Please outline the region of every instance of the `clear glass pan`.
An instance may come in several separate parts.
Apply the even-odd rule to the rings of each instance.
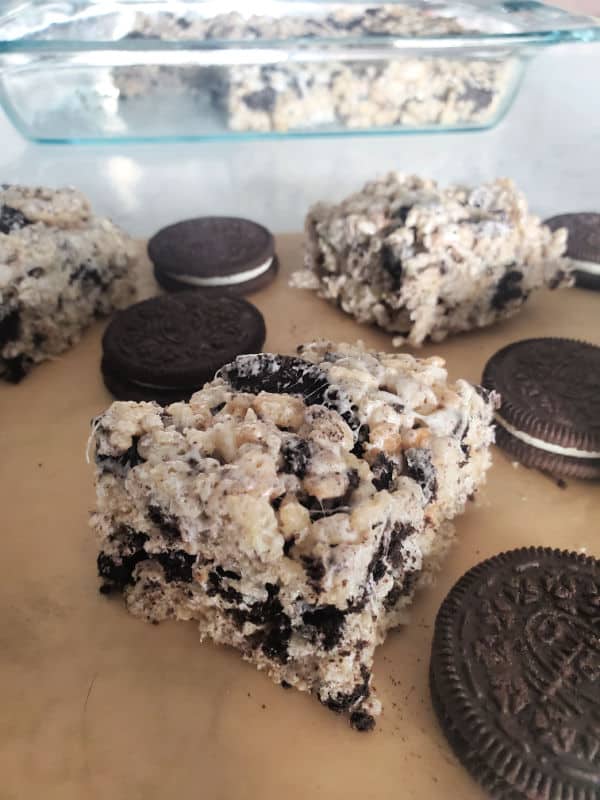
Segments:
[[[449,2],[422,0],[380,3],[350,1],[261,0],[253,3],[201,0],[195,2],[82,0],[63,2],[8,0],[0,12],[0,101],[17,128],[27,137],[42,142],[120,141],[424,132],[482,129],[495,125],[509,109],[529,60],[542,47],[564,42],[587,42],[600,39],[600,21],[527,0]]]

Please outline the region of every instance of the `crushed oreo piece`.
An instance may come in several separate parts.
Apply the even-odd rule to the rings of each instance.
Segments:
[[[386,490],[393,491],[395,479],[399,471],[397,463],[389,458],[381,451],[376,457],[371,467],[371,471],[373,475],[372,482],[373,486],[379,491]]]
[[[268,86],[264,88],[247,94],[242,98],[247,107],[253,110],[258,111],[271,112],[274,110],[277,94],[275,90],[272,87]]]
[[[351,714],[350,719],[351,726],[358,731],[364,732],[371,731],[375,726],[375,720],[373,716],[364,711],[356,711]]]
[[[305,625],[315,629],[322,639],[322,644],[325,650],[331,650],[340,640],[342,636],[345,623],[345,613],[333,605],[329,604],[309,609],[302,614],[302,619]]]
[[[391,277],[393,281],[393,289],[400,289],[403,267],[400,257],[396,256],[391,246],[387,244],[384,244],[381,249],[381,266]]]
[[[295,475],[301,479],[305,477],[310,459],[310,446],[307,441],[298,437],[294,437],[284,443],[281,451],[283,460],[283,466],[284,472]]]
[[[320,583],[325,575],[326,571],[323,561],[319,558],[308,556],[302,556],[301,560],[308,578],[315,589],[320,588]]]
[[[0,206],[0,233],[8,235],[12,232],[23,228],[29,225],[33,224],[22,212],[7,205],[4,204]]]
[[[393,568],[396,569],[402,564],[403,557],[402,550],[402,544],[406,538],[415,533],[415,529],[412,525],[408,524],[397,523],[394,527],[390,535],[387,557]]]
[[[3,366],[3,378],[12,383],[19,383],[26,375],[33,363],[31,359],[23,355],[19,355],[12,358],[6,359],[2,362],[0,362],[0,366]]]
[[[272,393],[296,395],[302,397],[307,406],[320,405],[338,412],[354,432],[359,428],[360,422],[353,411],[346,408],[350,405],[349,399],[339,389],[330,385],[327,377],[320,367],[295,356],[284,356],[264,353],[253,355],[242,355],[218,371],[217,376],[223,378],[234,390],[258,394],[263,391]]]
[[[69,278],[69,284],[73,284],[77,281],[88,284],[90,286],[102,287],[105,285],[98,270],[89,264],[84,263],[78,266],[71,274]]]
[[[181,533],[179,527],[179,521],[176,516],[168,513],[155,504],[148,507],[148,517],[154,524],[158,526],[161,532],[167,539],[172,540],[181,538]]]
[[[162,567],[165,575],[165,579],[168,583],[178,581],[190,583],[192,580],[192,568],[196,560],[196,556],[191,555],[181,549],[174,551],[169,551],[153,556],[152,559],[158,561]]]
[[[133,468],[145,461],[139,454],[137,446],[141,436],[133,436],[131,445],[128,449],[116,456],[97,453],[95,459],[97,464],[106,472],[120,474],[125,470]]]
[[[358,429],[356,436],[356,441],[351,452],[359,458],[363,457],[365,450],[365,444],[369,441],[370,433],[370,428],[368,424],[364,423]]]
[[[497,286],[491,302],[492,307],[497,310],[503,310],[509,302],[513,301],[525,296],[521,284],[523,273],[518,270],[510,270],[502,277]]]
[[[405,464],[404,473],[417,482],[422,490],[426,503],[433,501],[437,495],[437,483],[436,470],[431,460],[431,452],[423,448],[410,448],[404,452],[405,460]]]
[[[369,695],[370,672],[364,664],[361,667],[362,681],[356,685],[351,693],[338,693],[329,697],[323,701],[326,706],[335,712],[340,713],[347,710]]]
[[[20,314],[18,309],[13,309],[5,316],[0,321],[0,348],[9,342],[15,340],[19,337],[20,327]]]

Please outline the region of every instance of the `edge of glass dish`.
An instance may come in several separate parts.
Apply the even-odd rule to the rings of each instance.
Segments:
[[[336,47],[391,49],[440,49],[529,45],[537,46],[565,42],[587,42],[600,41],[600,18],[574,14],[562,8],[536,0],[472,0],[472,11],[494,19],[496,14],[524,13],[548,14],[547,26],[540,20],[540,29],[518,28],[518,19],[512,21],[516,29],[511,31],[438,34],[423,36],[373,35],[330,37],[313,36],[272,39],[160,39],[156,38],[82,39],[35,39],[27,36],[9,39],[0,39],[0,52],[13,52],[17,53],[109,51],[161,51],[176,50],[205,51],[243,49],[250,52],[257,49],[300,49],[304,51],[318,51],[321,46],[333,55]],[[415,6],[411,0],[386,0],[392,4]],[[145,5],[141,0],[134,0],[128,4],[130,11]],[[341,0],[340,5],[364,4],[365,0]],[[314,5],[335,4],[335,0],[309,0]],[[91,6],[96,5],[106,13],[107,6],[97,0],[92,0]],[[301,0],[280,0],[281,4],[296,4]],[[10,15],[18,16],[24,6],[18,6]]]
[[[210,142],[278,141],[283,140],[328,138],[401,136],[462,133],[474,133],[492,129],[502,122],[509,112],[521,88],[529,59],[523,57],[512,85],[492,119],[482,123],[450,125],[436,125],[417,127],[393,127],[370,129],[305,130],[257,132],[259,131],[226,131],[216,134],[195,134],[140,136],[135,135],[113,136],[104,135],[85,137],[74,136],[54,137],[36,135],[30,131],[5,95],[4,91],[0,88],[0,103],[9,120],[16,130],[28,140],[36,144],[47,145],[109,146],[114,144],[131,146],[140,145]]]

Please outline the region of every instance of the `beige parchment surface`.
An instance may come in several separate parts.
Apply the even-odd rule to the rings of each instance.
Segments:
[[[565,490],[540,474],[515,466],[497,449],[487,485],[457,524],[458,540],[435,587],[418,596],[410,626],[392,633],[376,655],[375,682],[385,710],[373,734],[359,734],[309,696],[277,687],[228,649],[198,642],[194,623],[146,624],[129,616],[117,599],[102,597],[97,590],[94,543],[86,522],[93,502],[92,470],[84,460],[90,419],[110,403],[99,373],[101,324],[95,325],[78,346],[57,361],[39,366],[21,385],[0,387],[0,800],[161,800],[169,798],[204,798],[208,800],[389,799],[482,798],[482,794],[451,753],[431,711],[427,680],[430,641],[436,610],[453,583],[473,564],[502,550],[528,544],[580,549],[600,556],[600,484],[571,481]],[[440,354],[447,359],[450,375],[478,381],[487,357],[510,341],[537,335],[574,336],[600,344],[600,294],[575,289],[535,296],[517,318],[492,328],[422,349],[423,355]],[[277,243],[283,269],[275,283],[252,298],[266,316],[268,335],[265,349],[290,353],[297,343],[319,336],[348,340],[363,339],[368,345],[389,350],[389,336],[357,324],[310,293],[288,289],[286,274],[301,263],[301,236],[282,236]]]

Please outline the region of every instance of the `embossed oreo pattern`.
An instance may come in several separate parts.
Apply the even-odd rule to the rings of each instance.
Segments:
[[[435,706],[442,725],[461,760],[495,797],[554,798],[600,799],[600,561],[583,555],[542,548],[524,548],[499,555],[473,568],[454,587],[438,612],[432,649],[431,680]]]
[[[495,354],[485,367],[482,383],[487,388],[499,392],[502,398],[500,414],[507,422],[519,430],[548,442],[589,451],[600,450],[600,348],[583,342],[556,338],[526,340],[512,344]]]
[[[183,221],[159,231],[148,243],[148,253],[157,268],[167,270],[171,274],[185,274],[202,277],[229,275],[258,266],[274,256],[274,243],[272,235],[266,228],[249,220],[225,217],[207,217]]]
[[[165,387],[177,387],[205,381],[212,378],[217,369],[240,354],[259,351],[264,343],[265,333],[264,319],[256,308],[242,299],[225,296],[206,297],[197,293],[191,292],[154,298],[130,307],[116,316],[106,330],[103,341],[105,367],[108,371],[123,375],[127,380],[155,383]]]

